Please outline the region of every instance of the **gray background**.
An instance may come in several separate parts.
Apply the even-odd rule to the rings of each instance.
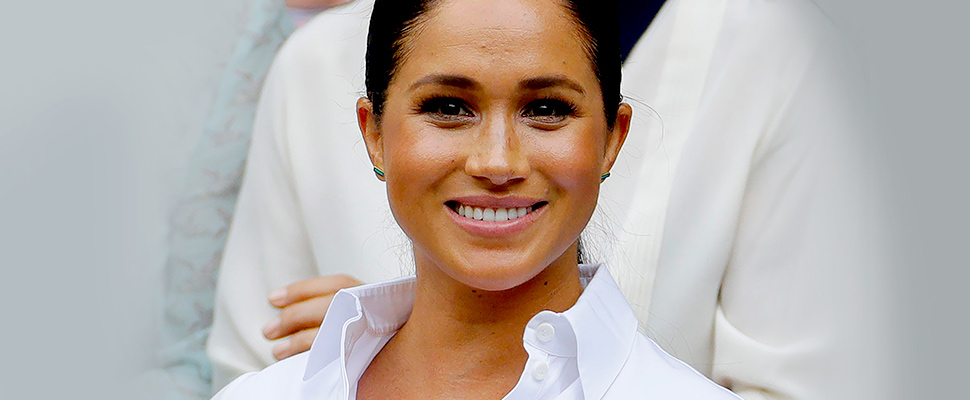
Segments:
[[[0,9],[0,324],[0,399],[100,399],[123,398],[113,387],[131,376],[147,358],[165,246],[165,223],[220,73],[246,20],[245,0],[170,0],[153,2],[109,0],[7,2]],[[968,251],[967,129],[963,119],[970,117],[968,97],[968,5],[952,1],[816,0],[843,28],[867,60],[877,136],[874,146],[890,205],[886,223],[893,239],[892,263],[885,272],[894,280],[894,303],[885,306],[898,325],[887,361],[901,368],[890,384],[899,388],[899,399],[962,398],[970,351],[965,294],[970,268],[963,253]]]

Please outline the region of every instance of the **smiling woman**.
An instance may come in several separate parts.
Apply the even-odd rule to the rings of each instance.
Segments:
[[[358,122],[377,176],[386,182],[388,198],[394,218],[413,242],[416,277],[346,289],[335,295],[312,350],[240,378],[215,397],[227,399],[546,398],[621,398],[644,397],[691,399],[737,398],[661,350],[637,331],[637,320],[606,268],[577,264],[577,243],[594,210],[603,176],[608,174],[629,130],[632,111],[619,97],[619,53],[611,2],[543,0],[451,0],[411,1],[376,1],[368,40],[366,82],[368,95],[357,103]]]
[[[389,203],[399,224],[413,241],[419,277],[432,265],[463,285],[495,291],[515,288],[544,271],[570,271],[578,295],[576,240],[595,208],[601,176],[610,170],[628,128],[632,110],[614,99],[608,119],[598,78],[580,32],[587,30],[573,12],[555,2],[439,2],[403,39],[394,41],[372,33],[368,62],[374,62],[382,43],[400,43],[394,58],[402,61],[388,75],[368,67],[368,97],[358,103],[359,120],[373,163],[386,174]],[[409,14],[395,10],[383,15],[377,6],[372,26],[388,26],[379,19],[395,19]],[[509,208],[524,209],[524,217],[508,220]],[[611,73],[619,74],[617,61]]]

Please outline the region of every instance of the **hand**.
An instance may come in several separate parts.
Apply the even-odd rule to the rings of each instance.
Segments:
[[[360,281],[348,275],[333,275],[303,280],[274,291],[268,296],[270,304],[281,309],[280,316],[263,326],[263,335],[268,339],[273,340],[287,338],[274,347],[273,354],[278,361],[294,355],[309,350],[323,320],[334,294],[340,289],[362,285]]]

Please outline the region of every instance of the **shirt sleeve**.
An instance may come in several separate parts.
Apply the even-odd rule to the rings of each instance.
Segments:
[[[261,336],[261,327],[277,316],[279,312],[269,304],[267,298],[269,292],[285,285],[317,275],[313,252],[304,223],[298,192],[293,180],[288,149],[287,127],[285,120],[287,109],[287,93],[283,71],[289,64],[285,46],[269,71],[257,110],[251,146],[233,222],[229,234],[217,286],[213,326],[206,350],[213,366],[213,389],[217,390],[236,377],[246,372],[259,370],[274,362],[271,351],[274,344]]]
[[[878,398],[879,368],[874,359],[882,336],[879,321],[882,304],[876,299],[882,277],[877,260],[872,217],[875,212],[868,154],[862,151],[866,128],[859,88],[852,88],[863,79],[848,72],[848,59],[820,53],[816,55],[778,111],[755,151],[739,214],[735,241],[722,283],[714,325],[714,352],[712,378],[748,400],[765,399],[845,399]]]

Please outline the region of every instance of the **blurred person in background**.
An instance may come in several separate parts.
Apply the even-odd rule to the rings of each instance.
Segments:
[[[644,332],[672,354],[747,399],[840,399],[879,398],[865,346],[880,342],[872,293],[880,278],[866,257],[863,221],[867,213],[854,143],[863,119],[851,81],[839,80],[844,68],[839,40],[820,11],[807,1],[709,1],[671,0],[642,15],[646,2],[620,2],[629,12],[620,14],[640,21],[625,59],[623,93],[636,108],[632,131],[605,190],[584,249],[607,261],[627,299],[633,304]],[[408,245],[391,220],[381,184],[375,183],[351,111],[362,90],[363,64],[370,0],[360,0],[324,12],[287,42],[271,69],[260,104],[247,169],[220,274],[214,326],[207,348],[214,366],[213,386],[216,390],[234,377],[308,349],[334,292],[340,288],[407,274],[398,267]]]
[[[193,153],[178,204],[172,215],[169,237],[169,254],[164,270],[164,290],[158,349],[154,356],[154,368],[142,374],[138,381],[140,393],[154,399],[206,399],[210,397],[212,366],[205,353],[205,344],[211,327],[215,285],[247,155],[255,111],[264,79],[280,45],[294,30],[315,14],[349,0],[270,0],[253,0],[245,29],[235,45],[205,124],[205,129]]]

